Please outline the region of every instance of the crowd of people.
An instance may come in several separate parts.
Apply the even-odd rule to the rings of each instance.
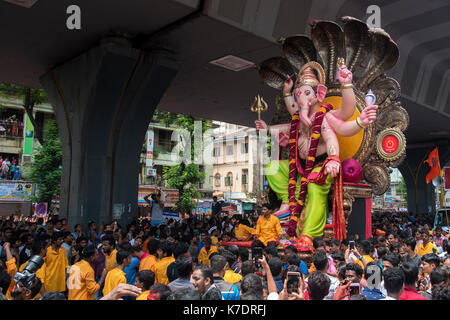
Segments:
[[[180,220],[166,219],[156,226],[149,217],[141,217],[124,227],[116,221],[105,223],[90,222],[88,226],[78,224],[71,230],[66,220],[53,216],[42,218],[7,217],[0,220],[1,239],[0,254],[0,295],[3,299],[84,300],[100,299],[153,300],[445,300],[450,299],[449,280],[450,265],[448,235],[439,228],[431,230],[428,224],[420,225],[420,220],[413,221],[406,215],[373,215],[373,237],[367,239],[351,236],[344,240],[315,238],[310,262],[294,245],[280,246],[282,234],[279,220],[272,213],[270,206],[264,204],[260,211],[249,215],[229,215],[217,211],[201,219],[195,216]],[[44,262],[30,277],[24,270],[36,262],[40,256]],[[251,245],[224,244],[231,241],[240,241]]]
[[[0,136],[21,137],[22,135],[23,127],[23,123],[17,120],[17,119],[16,115],[13,115],[5,119],[1,120],[0,121]]]
[[[21,178],[22,172],[18,163],[18,159],[14,158],[10,161],[11,160],[7,157],[3,158],[4,157],[0,156],[0,179],[5,180],[20,180]]]

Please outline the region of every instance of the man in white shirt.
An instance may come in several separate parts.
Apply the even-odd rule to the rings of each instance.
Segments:
[[[313,258],[313,262],[316,269],[316,270],[321,272],[325,274],[330,280],[330,284],[329,291],[328,295],[325,296],[324,300],[333,300],[334,295],[336,291],[339,286],[339,280],[335,277],[328,274],[327,271],[329,267],[329,261],[325,251],[321,250],[317,250],[314,255]],[[305,282],[308,282],[308,279],[306,279]]]

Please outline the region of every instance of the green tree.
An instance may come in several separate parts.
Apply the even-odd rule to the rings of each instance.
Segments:
[[[35,89],[13,84],[5,83],[0,83],[0,94],[8,96],[15,96],[21,98],[23,101],[23,105],[36,131],[40,128],[33,115],[34,106],[42,103],[48,101],[47,97],[45,93],[42,89]],[[36,137],[40,143],[43,143],[38,135]]]
[[[163,176],[170,187],[176,188],[179,192],[179,199],[174,208],[175,210],[186,213],[190,213],[195,206],[195,202],[194,199],[201,197],[201,193],[197,189],[197,184],[205,179],[205,174],[200,169],[198,164],[192,163],[187,164],[183,162],[181,164],[173,166],[167,166],[163,168]],[[195,117],[167,112],[159,110],[155,110],[153,121],[161,123],[169,127],[173,127],[185,129],[189,132],[191,139],[191,159],[193,159],[194,153],[194,149],[193,136],[195,121],[202,121],[202,134],[211,127],[210,121]],[[184,150],[184,146],[180,149]]]
[[[44,131],[44,138],[43,143],[37,150],[31,169],[30,177],[32,181],[38,185],[38,192],[33,200],[37,202],[45,202],[50,203],[53,197],[59,196],[60,191],[61,177],[62,151],[58,128],[55,120],[49,120],[46,125]]]

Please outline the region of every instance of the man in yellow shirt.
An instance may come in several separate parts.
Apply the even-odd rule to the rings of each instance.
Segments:
[[[147,251],[148,253],[145,257],[144,255],[138,258],[140,259],[139,271],[148,270],[154,272],[154,265],[156,264],[157,260],[156,253],[159,246],[159,241],[155,239],[153,239],[148,241],[147,246]]]
[[[172,253],[172,248],[171,244],[167,242],[160,243],[158,250],[157,248],[158,260],[154,266],[155,280],[155,284],[161,284],[168,285],[169,281],[167,275],[167,267],[176,260],[175,259]]]
[[[11,299],[11,290],[12,292],[15,286],[15,282],[13,279],[14,276],[17,271],[16,259],[13,256],[11,252],[10,246],[10,242],[6,242],[2,245],[6,253],[6,264],[7,272],[10,276],[11,277],[11,281],[7,291],[5,295],[7,299]]]
[[[155,275],[152,271],[148,270],[142,270],[144,271],[139,271],[136,276],[136,286],[142,290],[142,293],[135,299],[138,300],[147,300],[148,296],[150,292],[150,289],[153,285],[155,281]]]
[[[68,300],[94,300],[95,294],[100,288],[104,281],[107,273],[105,268],[98,283],[96,283],[94,270],[91,266],[91,264],[95,264],[98,258],[98,250],[93,246],[91,245],[82,250],[82,260],[81,260],[70,267],[68,283]]]
[[[64,234],[61,232],[55,232],[52,237],[52,244],[47,249],[45,260],[46,268],[46,272],[44,285],[47,292],[55,291],[60,292],[66,291],[66,270],[69,266],[65,249],[61,246],[64,241]]]
[[[102,239],[102,248],[105,258],[105,268],[108,272],[115,268],[117,263],[116,259],[117,251],[114,247],[115,245],[115,241],[113,237],[111,236],[107,236]]]
[[[210,261],[209,256],[214,252],[218,252],[218,250],[217,246],[212,246],[212,242],[210,237],[205,237],[203,241],[204,245],[200,251],[198,257],[198,263],[201,264],[206,265],[210,265]]]
[[[431,238],[430,234],[425,230],[423,230],[421,231],[422,237],[422,242],[419,246],[418,248],[418,252],[417,252],[421,257],[425,255],[430,253],[434,253],[437,254],[438,252],[437,248],[433,242],[430,242],[430,238]]]
[[[113,269],[107,273],[104,286],[103,293],[104,296],[111,292],[115,287],[121,283],[127,284],[127,281],[125,275],[124,268],[130,265],[131,261],[131,255],[129,251],[119,250],[116,256],[118,266]]]
[[[259,241],[263,243],[264,246],[267,246],[269,242],[273,242],[278,243],[279,240],[282,234],[281,226],[280,222],[278,218],[272,214],[272,210],[268,204],[264,204],[262,208],[262,215],[258,218],[257,223],[256,232]]]
[[[235,214],[231,219],[231,222],[234,227],[233,230],[234,236],[237,240],[242,241],[247,241],[251,239],[256,232],[256,229],[250,227],[242,223],[242,218],[239,214]]]
[[[242,275],[234,272],[231,268],[231,266],[233,266],[235,262],[235,258],[234,254],[229,251],[225,250],[220,254],[226,258],[228,265],[228,267],[223,277],[224,281],[234,284],[235,284],[242,280]]]
[[[46,243],[43,241],[35,241],[32,248],[30,257],[33,257],[35,255],[40,255],[44,260],[44,262],[40,269],[39,268],[36,272],[36,277],[40,279],[42,285],[40,291],[37,296],[38,296],[42,295],[45,291],[45,286],[44,284],[46,276],[46,266],[45,259],[47,250]],[[28,260],[19,267],[19,272],[22,272],[28,264],[29,260]]]

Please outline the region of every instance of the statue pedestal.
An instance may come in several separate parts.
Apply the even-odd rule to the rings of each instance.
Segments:
[[[371,217],[372,201],[372,190],[371,185],[359,183],[357,184],[344,182],[343,189],[343,203],[347,227],[347,237],[357,235],[358,233],[359,239],[366,239],[372,237],[372,221]]]

